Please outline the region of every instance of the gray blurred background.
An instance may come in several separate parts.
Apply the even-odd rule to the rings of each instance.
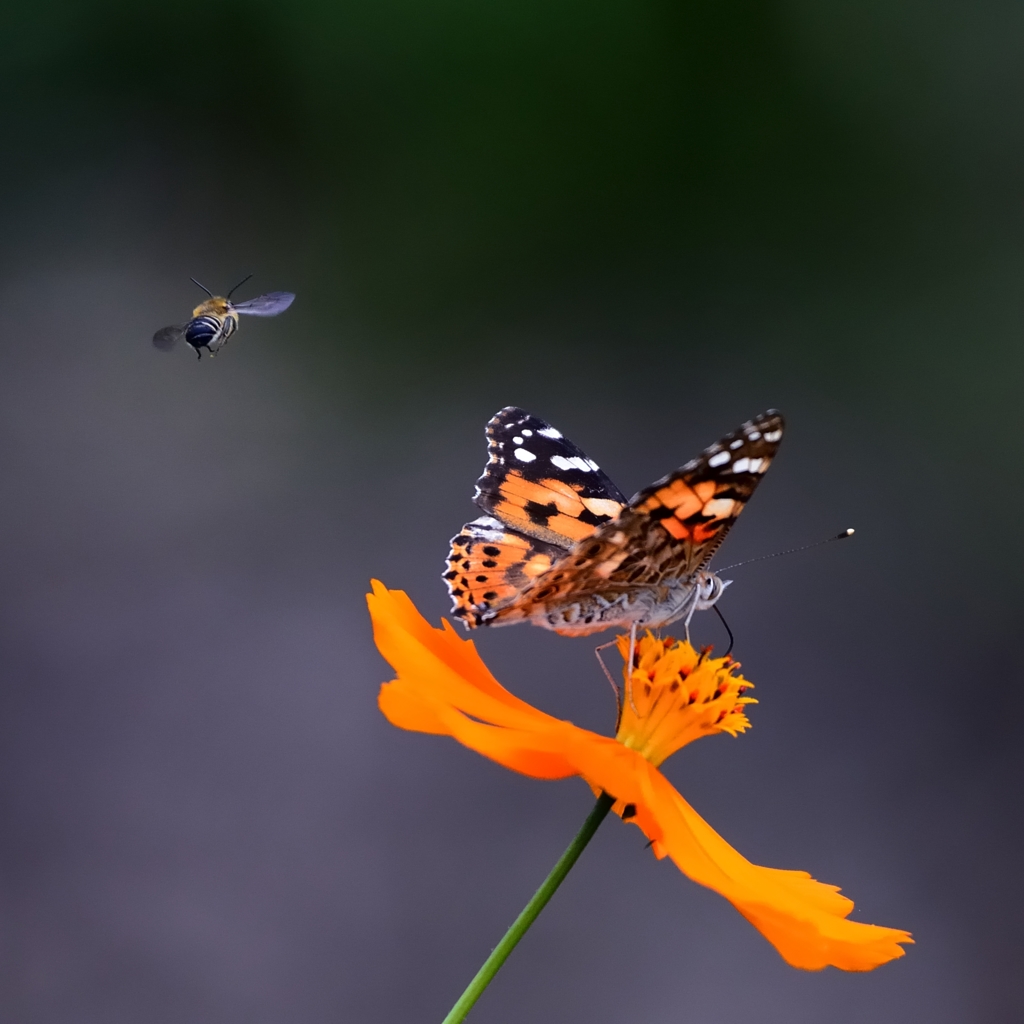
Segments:
[[[722,606],[759,699],[750,734],[696,743],[668,763],[668,775],[714,827],[753,861],[809,871],[852,895],[858,919],[914,930],[906,958],[865,976],[793,971],[726,902],[653,859],[636,829],[609,822],[474,1012],[473,1022],[1012,1022],[1024,1017],[1019,625],[1024,127],[1020,4],[578,0],[151,3],[14,0],[0,38],[0,433],[3,687],[0,702],[0,1019],[21,1024],[216,1022],[439,1021],[578,827],[593,800],[581,782],[543,783],[517,777],[446,740],[395,731],[375,710],[376,689],[389,673],[373,649],[362,596],[372,575],[408,592],[435,622],[448,608],[440,578],[448,538],[475,513],[469,497],[484,460],[483,423],[500,406],[519,403],[560,426],[630,494],[764,407],[781,407],[791,425],[778,462],[718,559],[725,564],[857,527],[855,541],[738,569]],[[615,711],[588,642],[521,628],[480,635],[482,655],[514,692],[586,727],[610,731]],[[189,274],[219,292],[253,270],[245,295],[290,288],[299,299],[280,320],[248,321],[216,361],[154,351],[148,339],[200,301]],[[695,636],[723,648],[722,627],[703,615]]]

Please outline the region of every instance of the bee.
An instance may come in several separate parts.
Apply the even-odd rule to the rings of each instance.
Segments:
[[[244,314],[265,317],[276,316],[288,308],[296,297],[291,292],[271,292],[243,302],[235,303],[230,301],[232,293],[254,275],[250,274],[231,289],[226,297],[216,296],[194,278],[189,279],[209,295],[209,299],[204,301],[193,310],[192,317],[187,323],[165,327],[155,333],[152,340],[155,347],[163,351],[170,351],[182,337],[196,352],[199,359],[204,346],[212,357],[222,348],[238,326],[238,314]]]

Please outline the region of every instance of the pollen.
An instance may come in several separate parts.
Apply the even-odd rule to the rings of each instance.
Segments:
[[[753,685],[739,674],[740,664],[729,657],[711,658],[707,652],[699,653],[688,643],[668,637],[658,639],[648,632],[636,640],[632,665],[624,668],[625,685],[616,739],[656,765],[687,744],[700,737],[723,732],[736,736],[751,726],[744,707],[757,701],[746,695]],[[624,660],[629,658],[629,635],[617,637],[618,648]]]

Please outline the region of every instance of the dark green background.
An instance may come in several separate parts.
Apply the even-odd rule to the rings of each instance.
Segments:
[[[503,773],[445,741],[404,736],[382,722],[373,701],[386,669],[373,654],[361,596],[371,574],[408,591],[434,619],[446,610],[438,571],[483,461],[482,424],[501,405],[522,404],[566,430],[630,494],[767,405],[782,407],[791,427],[776,467],[723,553],[725,564],[856,527],[851,544],[741,570],[722,604],[759,697],[751,735],[689,747],[667,771],[705,817],[752,860],[809,870],[853,895],[858,917],[915,931],[907,958],[867,976],[795,973],[723,902],[652,862],[634,831],[610,823],[473,1015],[483,1021],[1016,1021],[1021,1015],[1022,888],[1013,867],[1021,843],[1020,544],[1024,117],[1024,11],[1015,4],[805,3],[21,3],[7,9],[0,41],[0,427],[3,698],[0,704],[0,964],[3,1016],[27,1022],[438,1020],[586,815],[589,796],[578,784],[542,785]],[[605,731],[611,714],[588,645],[520,628],[480,637],[481,651],[509,687],[553,712]],[[217,361],[154,352],[147,338],[200,300],[189,274],[220,292],[252,270],[254,290],[294,289],[299,299],[281,320],[248,322]]]

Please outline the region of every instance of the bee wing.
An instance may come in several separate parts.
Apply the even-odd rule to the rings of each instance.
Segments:
[[[162,351],[170,351],[184,335],[184,325],[173,325],[161,329],[154,334],[152,341],[153,345],[158,349]]]
[[[275,316],[287,309],[295,299],[294,293],[284,292],[271,292],[241,303],[232,304],[233,309],[239,313],[264,317]]]

